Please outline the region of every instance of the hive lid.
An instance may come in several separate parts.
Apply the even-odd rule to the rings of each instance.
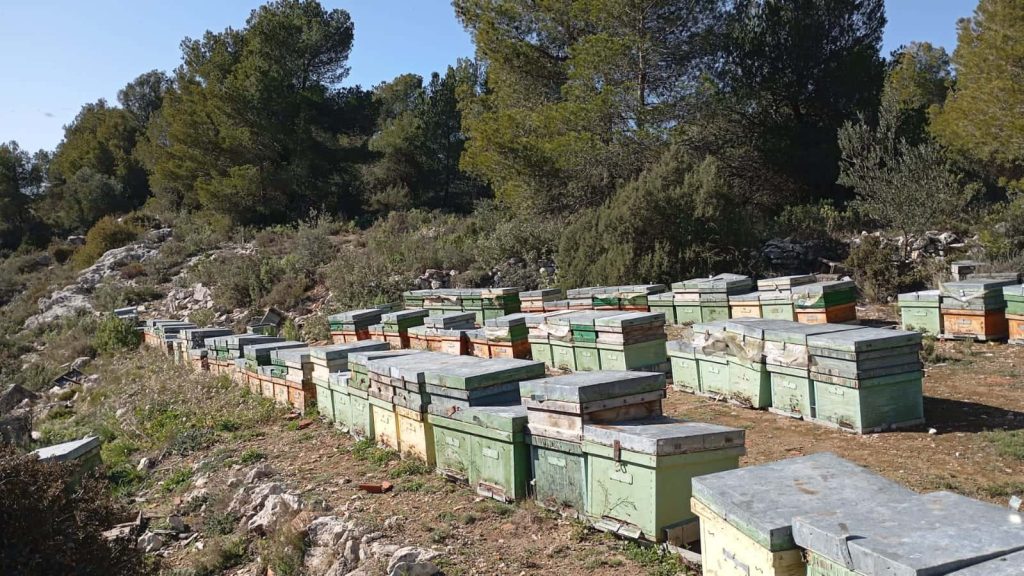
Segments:
[[[606,424],[583,425],[583,441],[613,447],[617,441],[622,450],[658,456],[666,456],[724,449],[744,446],[744,430],[712,424],[679,421],[665,418]]]
[[[460,409],[444,416],[444,417],[490,429],[513,433],[523,432],[527,422],[527,408],[519,403],[500,406],[476,406]]]
[[[879,505],[870,498],[857,505],[846,506],[823,512],[798,516],[793,523],[793,536],[797,544],[861,574],[893,576],[910,576],[942,574],[1024,549],[1024,516],[1009,509],[948,492],[937,492],[908,498],[898,502]]]
[[[392,378],[398,378],[408,382],[424,383],[426,371],[433,369],[439,369],[454,365],[470,365],[476,363],[479,359],[468,356],[461,356],[432,352],[424,354],[393,357],[370,361],[366,366],[369,373],[382,374]]]
[[[1004,296],[1015,297],[1024,297],[1024,285],[1014,285],[1003,287],[1003,292]]]
[[[845,331],[823,334],[811,335],[806,338],[808,347],[853,352],[859,352],[908,346],[920,344],[922,340],[922,333],[880,328],[863,327],[857,330]]]
[[[561,376],[541,378],[520,383],[520,396],[538,401],[555,401],[580,404],[595,401],[640,394],[665,388],[665,375],[661,373],[626,371],[600,371],[596,372],[581,372]]]
[[[790,290],[794,296],[800,298],[810,297],[856,289],[856,283],[852,280],[838,280],[834,281],[817,282],[794,287]]]
[[[490,327],[502,327],[523,326],[527,325],[527,319],[538,314],[524,313],[514,313],[491,319],[485,321],[485,326]]]
[[[347,323],[367,321],[368,320],[379,321],[382,314],[382,310],[378,308],[370,308],[348,311],[328,316],[328,321],[339,323]]]
[[[180,320],[174,319],[150,319],[146,320],[144,326],[147,327],[155,327],[164,324],[180,322]]]
[[[740,318],[726,321],[724,331],[762,340],[765,339],[765,332],[769,330],[784,330],[790,327],[794,323],[790,321],[772,319]]]
[[[748,292],[750,293],[738,294],[728,296],[728,302],[737,304],[750,303],[759,303],[763,292]]]
[[[354,354],[361,352],[388,351],[391,346],[385,342],[377,340],[363,340],[361,341],[325,346],[312,347],[310,353],[311,358],[321,360],[329,361],[350,358]]]
[[[443,328],[450,328],[470,324],[475,324],[476,315],[472,312],[454,312],[435,316],[429,316],[425,318],[425,325],[430,327]]]
[[[803,275],[794,275],[771,278],[765,278],[757,281],[757,289],[762,291],[779,290],[787,290],[795,286],[799,286],[813,283],[817,280],[814,274],[805,274]]]
[[[37,449],[32,452],[40,460],[51,460],[59,462],[65,462],[77,459],[94,450],[99,449],[102,443],[98,437],[94,436],[87,436],[80,439]]]
[[[547,289],[544,289],[522,292],[520,294],[521,299],[534,299],[560,295],[562,293],[560,289],[554,288]]]
[[[941,302],[941,290],[926,290],[900,294],[898,296],[898,302],[904,303],[909,302]]]
[[[624,313],[616,310],[595,310],[593,311],[582,311],[568,317],[568,323],[574,328],[578,328],[593,327],[599,319],[614,317]]]
[[[182,331],[179,335],[190,341],[197,341],[222,336],[228,336],[233,334],[232,330],[224,328],[190,328]]]
[[[432,385],[463,390],[471,390],[511,382],[527,380],[542,377],[545,373],[545,363],[537,361],[514,359],[479,359],[467,356],[477,361],[464,365],[447,365],[427,370],[425,376],[426,382]]]
[[[696,477],[692,481],[693,497],[761,546],[773,551],[796,549],[792,531],[793,519],[798,516],[862,506],[868,503],[877,508],[914,497],[914,492],[829,452],[811,455]]]
[[[940,288],[942,294],[955,297],[970,293],[985,292],[1018,284],[1015,278],[989,278],[973,277],[967,280],[944,283]]]
[[[281,341],[279,342],[257,343],[258,344],[245,345],[243,350],[245,357],[265,355],[269,357],[271,353],[275,350],[297,348],[304,348],[308,346],[305,342],[289,341]]]
[[[765,329],[764,340],[769,341],[806,345],[808,338],[812,336],[864,329],[864,327],[858,325],[838,324],[822,324],[814,325],[792,322],[785,326]]]
[[[382,323],[395,323],[410,319],[417,318],[428,317],[429,311],[425,309],[410,309],[382,314],[381,319]]]
[[[599,317],[594,320],[594,325],[602,327],[625,328],[637,326],[665,324],[665,315],[661,312],[630,312],[604,317]]]
[[[242,334],[240,335],[226,337],[224,343],[230,348],[242,350],[252,345],[283,342],[285,338],[255,334]]]
[[[677,354],[678,355],[688,355],[693,354],[696,350],[692,343],[682,340],[671,340],[666,342],[666,349],[669,355]]]
[[[273,363],[300,365],[309,362],[312,348],[307,346],[299,348],[284,348],[272,350],[270,355]]]

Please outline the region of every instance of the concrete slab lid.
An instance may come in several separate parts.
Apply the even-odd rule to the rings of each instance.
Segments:
[[[469,356],[460,356],[438,353],[434,353],[429,356],[416,355],[372,361],[367,365],[367,370],[372,373],[386,374],[393,378],[398,378],[410,382],[426,382],[425,376],[428,371],[441,369],[452,366],[471,366],[481,359]]]
[[[792,287],[791,291],[794,296],[817,295],[842,291],[856,289],[856,283],[852,280],[836,280],[834,281],[828,281],[818,282]]]
[[[519,294],[522,292],[521,287],[497,287],[495,288],[489,288],[479,289],[478,293],[483,297],[489,297]]]
[[[1024,518],[1019,512],[949,492],[938,492],[911,497],[901,502],[878,506],[869,500],[856,505],[794,518],[793,535],[797,544],[861,574],[869,576],[926,576],[939,575],[1024,549]]]
[[[520,292],[521,299],[526,299],[541,298],[549,296],[559,295],[562,293],[560,289],[554,288],[550,288],[548,289],[544,289]]]
[[[759,290],[772,290],[778,288],[787,288],[812,283],[816,281],[815,275],[811,274],[802,274],[760,279],[756,282]]]
[[[635,395],[662,389],[665,385],[665,375],[661,373],[629,371],[598,371],[594,372],[581,372],[560,376],[541,378],[520,382],[520,395],[525,398],[531,398],[538,401],[556,401],[574,403],[583,403],[611,398]]]
[[[273,350],[296,348],[303,348],[308,346],[305,342],[291,341],[282,341],[278,342],[260,343],[243,346],[246,355],[258,355],[265,352],[269,355]]]
[[[588,315],[598,311],[582,311],[577,310],[573,311],[561,311],[564,313],[558,314],[553,314],[546,319],[546,323],[554,325],[568,325],[581,323],[586,321],[587,315]],[[602,311],[600,312],[616,314],[622,312],[614,311]]]
[[[679,352],[691,354],[695,351],[693,344],[684,340],[670,340],[666,342],[666,349],[669,353],[674,352]]]
[[[812,348],[821,348],[857,352],[855,351],[871,350],[911,345],[920,343],[922,339],[921,333],[883,328],[863,327],[857,330],[846,331],[808,336],[807,345]]]
[[[583,425],[583,441],[612,447],[617,441],[621,449],[633,452],[659,456],[693,453],[744,446],[745,430],[712,424],[676,420],[668,418],[656,418],[652,419],[611,424]]]
[[[381,309],[375,308],[368,309],[361,309],[344,312],[328,316],[328,321],[339,322],[354,322],[366,320],[379,319],[382,313]]]
[[[384,341],[369,339],[368,340],[324,346],[320,346],[312,347],[310,353],[311,358],[328,361],[349,358],[358,353],[390,351],[390,345]],[[411,353],[416,351],[394,351],[404,353]]]
[[[99,448],[102,443],[98,437],[94,436],[87,436],[80,439],[37,449],[31,453],[35,455],[41,460],[54,460],[60,462],[64,462],[77,459],[91,451]]]
[[[916,495],[911,490],[831,453],[820,453],[693,478],[692,485],[694,497],[758,544],[772,551],[796,549],[792,531],[794,517],[872,504],[875,508],[906,500]]]
[[[393,323],[413,318],[427,317],[430,313],[425,309],[411,309],[407,310],[404,310],[386,313],[381,316],[382,323]]]
[[[805,324],[797,322],[789,322],[785,325],[777,328],[772,328],[765,330],[764,339],[770,341],[791,342],[796,341],[805,344],[810,336],[865,329],[863,326],[848,324]]]
[[[1004,295],[1011,296],[1018,296],[1016,297],[1024,296],[1024,285],[1015,285],[1011,286],[1007,286],[1003,287],[1003,291]]]
[[[189,340],[197,340],[222,336],[232,335],[233,333],[232,329],[222,328],[193,328],[182,331],[182,334]]]
[[[427,316],[425,319],[425,325],[433,327],[448,327],[468,322],[473,323],[476,317],[473,312],[454,312],[435,316]]]
[[[302,348],[294,348],[276,349],[271,351],[271,356],[272,360],[288,363],[296,364],[309,363],[311,348],[307,346]]]
[[[535,316],[541,316],[538,314],[520,312],[506,315],[496,318],[485,320],[485,326],[490,327],[500,327],[523,326],[527,325],[528,319]]]
[[[965,569],[950,573],[949,576],[1024,576],[1024,552],[1018,552],[1013,554],[1000,557]]]
[[[344,372],[333,372],[328,375],[328,382],[332,384],[341,385],[347,385],[351,377],[351,372],[346,371]]]
[[[592,311],[582,311],[577,314],[570,317],[569,322],[570,326],[594,326],[599,319],[605,319],[622,315],[625,313],[615,310],[594,310]]]

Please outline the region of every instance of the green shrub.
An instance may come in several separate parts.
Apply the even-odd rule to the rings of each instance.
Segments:
[[[134,350],[140,346],[143,337],[136,329],[134,324],[111,314],[105,317],[98,325],[92,342],[97,351],[105,353]]]
[[[281,335],[285,340],[292,341],[302,341],[304,336],[292,318],[288,318],[284,324],[281,331]]]
[[[895,298],[898,294],[926,288],[932,281],[941,263],[915,262],[902,261],[899,248],[893,243],[886,243],[877,236],[864,236],[859,244],[851,249],[844,266],[851,270],[864,299],[874,302],[886,302]]]
[[[112,217],[106,216],[95,223],[87,233],[85,245],[76,251],[72,259],[76,267],[83,268],[90,266],[103,255],[106,251],[124,246],[134,241],[139,237],[140,231],[136,226],[120,222]]]
[[[239,458],[239,462],[244,465],[250,465],[266,459],[266,454],[253,448],[251,448],[244,451]]]
[[[54,261],[59,264],[64,264],[69,261],[77,250],[77,246],[58,241],[54,241],[48,248],[48,252]]]
[[[73,478],[74,466],[43,462],[34,456],[17,454],[12,447],[0,443],[0,526],[4,535],[0,555],[0,574],[54,574],[121,575],[146,574],[151,572],[132,542],[108,542],[101,533],[114,525],[127,520],[128,512],[112,499],[104,482],[95,476],[89,476],[77,483]]]
[[[189,321],[200,327],[207,327],[212,325],[216,317],[216,313],[210,309],[203,309],[199,310],[195,310],[189,314]]]
[[[301,328],[301,332],[306,339],[310,341],[325,341],[330,339],[330,325],[325,315],[321,314],[317,314],[306,318]]]

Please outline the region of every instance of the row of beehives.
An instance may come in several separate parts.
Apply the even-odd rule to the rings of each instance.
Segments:
[[[676,389],[728,401],[755,409],[768,409],[777,413],[860,433],[917,425],[923,422],[923,367],[920,358],[921,333],[846,324],[811,325],[779,320],[735,319],[694,325],[691,339],[668,342],[668,352],[672,366],[673,384]]]
[[[813,275],[801,275],[764,279],[754,282],[750,277],[734,274],[721,274],[710,278],[697,278],[674,283],[670,287],[660,284],[651,284],[581,288],[568,290],[550,289],[521,292],[514,288],[503,289],[504,298],[515,303],[516,309],[507,306],[501,311],[496,304],[493,316],[477,313],[477,323],[482,326],[485,320],[515,311],[532,312],[553,312],[569,310],[615,310],[631,312],[662,312],[669,324],[685,324],[740,317],[752,317],[798,321],[807,323],[848,322],[856,320],[856,287],[852,280],[820,281]],[[434,315],[467,310],[468,302],[476,303],[488,291],[448,289],[412,291],[402,295],[405,308],[426,308]]]
[[[211,329],[184,328],[177,337],[195,347],[186,353],[198,367],[225,374],[254,391],[305,411],[315,406],[321,415],[352,433],[426,462],[447,477],[470,484],[478,493],[509,502],[532,495],[543,505],[585,519],[602,529],[657,542],[691,543],[698,537],[696,518],[690,507],[690,479],[697,475],[735,468],[744,450],[743,430],[668,419],[661,414],[666,382],[664,373],[602,371],[547,377],[544,363],[517,359],[486,359],[415,350],[392,350],[386,342],[372,340],[318,347],[257,334],[210,336]]]
[[[1008,340],[1013,344],[1024,344],[1024,287],[1015,279],[974,278],[964,281],[950,282],[942,285],[940,289],[901,294],[898,298],[903,328],[928,333],[941,338],[960,339],[965,338],[981,341]]]

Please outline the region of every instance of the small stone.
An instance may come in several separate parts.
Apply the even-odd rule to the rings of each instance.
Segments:
[[[137,542],[137,548],[145,553],[155,553],[163,547],[164,541],[160,535],[148,531],[141,536]]]
[[[245,484],[252,485],[258,480],[268,478],[274,474],[273,468],[267,463],[261,463],[250,470],[245,479]]]
[[[137,467],[137,472],[143,472],[148,471],[152,464],[151,458],[145,457],[139,460]]]
[[[928,430],[928,434],[931,435],[937,435],[938,433],[937,429],[933,428],[929,428]]]
[[[187,531],[186,525],[184,521],[181,517],[176,515],[172,515],[167,518],[168,524],[171,530],[176,533],[183,533]]]

